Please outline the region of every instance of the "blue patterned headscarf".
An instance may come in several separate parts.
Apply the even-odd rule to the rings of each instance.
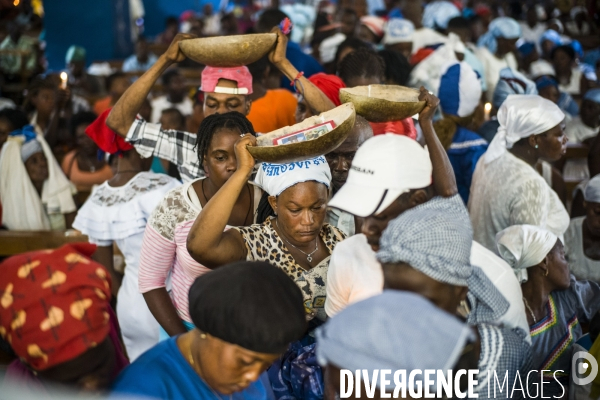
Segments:
[[[425,6],[422,19],[423,26],[432,29],[446,29],[450,20],[461,15],[460,10],[455,5],[448,1],[434,1]]]
[[[497,38],[514,39],[518,39],[521,35],[521,28],[517,21],[512,18],[506,17],[501,17],[493,20],[488,27],[488,32],[481,36],[477,44],[480,47],[487,47],[492,54],[496,53],[497,49]]]
[[[331,364],[348,370],[366,369],[371,377],[373,370],[389,369],[393,371],[418,369],[445,370],[452,369],[458,360],[464,346],[473,336],[469,327],[450,314],[440,309],[421,296],[404,291],[386,290],[381,294],[351,305],[332,318],[316,331],[317,347],[317,359],[321,365]]]
[[[507,67],[501,70],[499,79],[493,95],[492,104],[498,110],[509,94],[538,94],[538,89],[536,89],[536,84],[517,71]]]
[[[404,212],[390,223],[380,239],[380,249],[377,253],[377,259],[382,263],[405,263],[437,281],[456,286],[467,286],[469,290],[469,299],[473,309],[469,317],[469,322],[474,323],[496,322],[507,312],[509,305],[507,301],[479,267],[472,266],[470,259],[473,233],[471,223],[466,209],[459,194],[449,198],[435,197],[427,202]]]
[[[549,41],[553,43],[554,47],[559,46],[563,44],[563,40],[560,35],[559,33],[554,30],[550,29],[549,29],[544,32],[540,38],[540,44],[541,44],[545,41]]]

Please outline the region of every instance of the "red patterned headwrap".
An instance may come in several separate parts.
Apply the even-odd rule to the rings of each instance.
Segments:
[[[100,343],[106,338],[110,330],[109,313],[111,290],[110,276],[103,266],[89,259],[97,247],[87,243],[71,243],[54,250],[30,252],[8,258],[0,264],[0,334],[12,347],[15,353],[35,370],[44,370],[73,359]]]
[[[336,107],[341,105],[341,102],[339,98],[339,90],[346,87],[344,83],[340,78],[335,75],[328,74],[322,73],[318,73],[311,76],[308,80],[316,86],[334,103]]]
[[[106,125],[106,120],[112,108],[105,111],[91,124],[86,129],[86,133],[98,146],[104,152],[111,154],[127,151],[133,149],[133,146],[127,142],[120,136]]]

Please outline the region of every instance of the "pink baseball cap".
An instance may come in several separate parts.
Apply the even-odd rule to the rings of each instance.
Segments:
[[[203,92],[212,93],[220,93],[242,95],[248,95],[252,93],[252,76],[246,66],[234,67],[227,68],[223,67],[216,67],[206,66],[202,72],[201,79],[202,84],[201,89]],[[234,81],[237,83],[237,88],[224,87],[218,86],[219,79],[224,79]]]

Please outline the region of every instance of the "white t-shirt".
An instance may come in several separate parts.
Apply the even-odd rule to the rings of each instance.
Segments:
[[[151,123],[159,123],[162,112],[163,111],[170,108],[176,108],[185,116],[191,115],[193,111],[193,103],[189,98],[185,97],[181,103],[172,103],[168,100],[166,96],[161,96],[152,100],[151,104],[152,108],[152,112]]]
[[[383,291],[384,278],[380,263],[376,260],[376,254],[369,245],[364,234],[357,234],[343,241],[336,246],[331,257],[327,278],[327,295],[325,305],[325,310],[328,316],[332,317],[346,307],[351,304],[379,294]],[[473,242],[471,252],[471,263],[482,269],[486,275],[510,304],[507,312],[498,322],[510,328],[518,327],[528,334],[529,330],[522,298],[522,293],[520,285],[510,266],[506,262],[478,243]]]

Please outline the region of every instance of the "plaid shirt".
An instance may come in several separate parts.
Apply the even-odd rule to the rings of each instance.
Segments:
[[[153,156],[167,160],[176,165],[184,183],[205,176],[204,172],[201,168],[197,153],[194,148],[196,143],[196,135],[192,133],[183,131],[161,129],[161,125],[150,123],[138,117],[132,125],[127,134],[126,140],[134,146],[140,155],[146,158]]]

